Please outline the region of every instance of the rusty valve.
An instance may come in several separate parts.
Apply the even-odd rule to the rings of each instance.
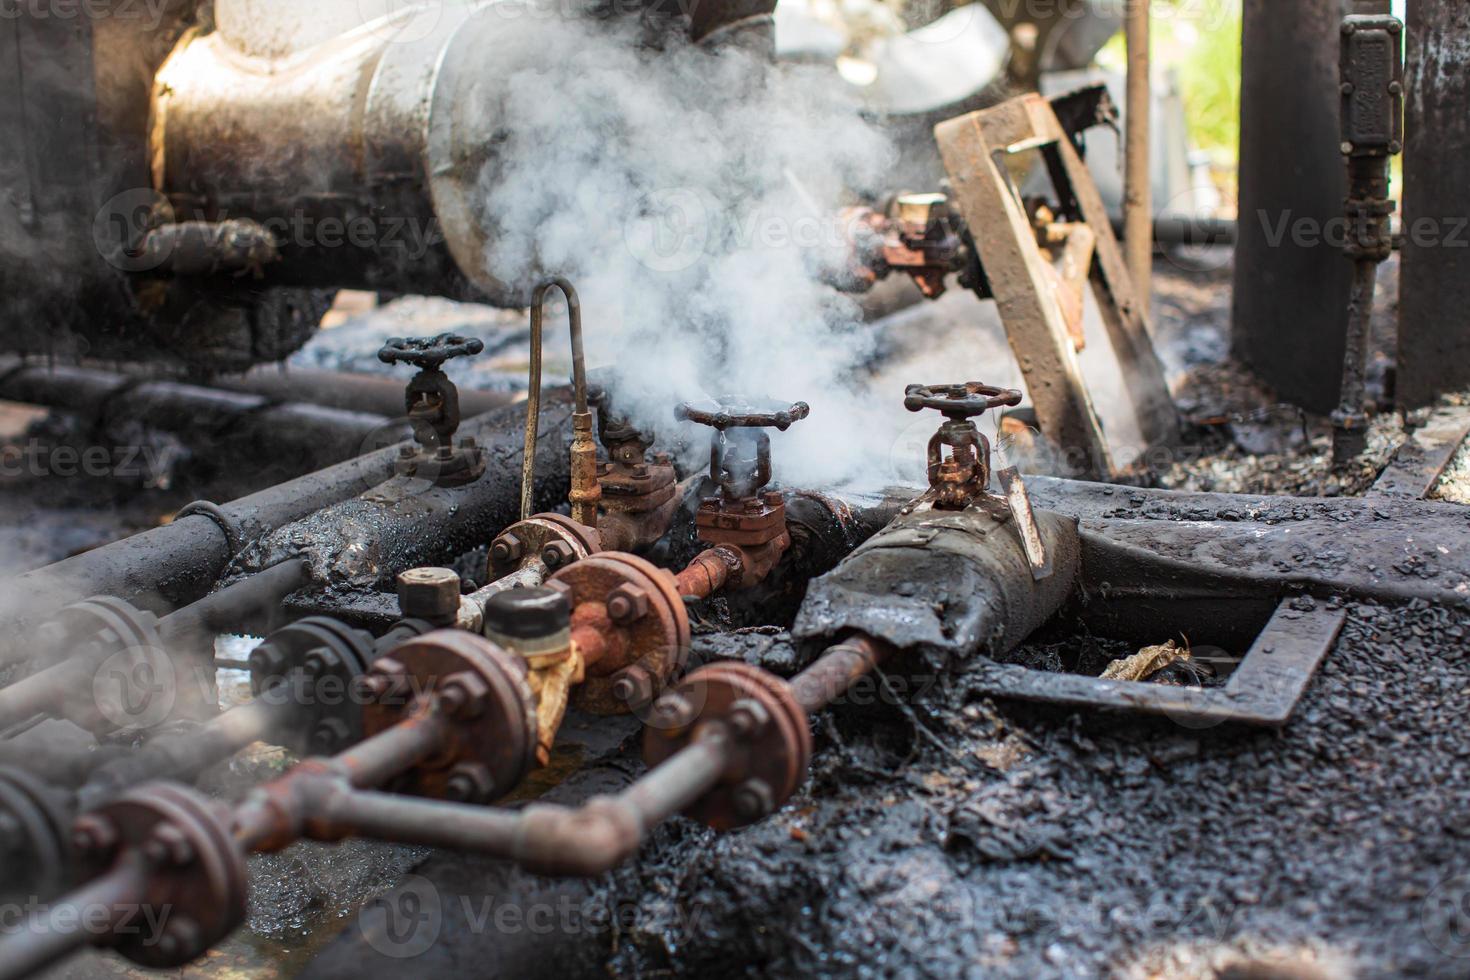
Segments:
[[[771,427],[783,431],[810,415],[810,407],[803,401],[784,407],[775,403],[759,406],[735,403],[710,406],[682,405],[676,417],[715,428],[712,444],[710,480],[719,487],[719,495],[704,499],[695,518],[700,541],[712,546],[692,562],[677,579],[681,595],[703,599],[723,587],[748,588],[768,577],[791,544],[782,494],[764,491],[772,476],[770,438],[762,429]],[[735,439],[727,438],[727,429],[739,433]]]
[[[931,386],[911,385],[906,389],[905,406],[912,413],[932,408],[945,415],[947,420],[929,443],[927,468],[929,484],[935,495],[935,507],[941,509],[963,509],[980,499],[988,491],[991,474],[991,447],[989,441],[977,428],[972,419],[998,407],[1015,407],[1023,400],[1020,391],[971,382],[963,384]],[[943,458],[946,446],[950,451],[949,459]]]
[[[419,450],[415,452],[406,446],[395,464],[395,471],[402,476],[422,477],[444,486],[462,485],[478,479],[484,472],[484,456],[472,438],[454,441],[461,419],[458,388],[441,369],[448,360],[480,354],[484,348],[482,340],[452,334],[442,334],[432,338],[390,338],[379,352],[379,359],[386,364],[406,363],[420,369],[407,386],[405,394],[406,409]]]
[[[640,430],[626,419],[614,414],[608,393],[601,389],[594,398],[598,411],[598,436],[607,454],[607,462],[599,464],[597,473],[602,495],[598,529],[605,547],[610,551],[635,552],[652,545],[664,536],[681,504],[676,484],[677,476],[671,456],[661,453],[649,457],[648,452],[653,443],[653,435]]]

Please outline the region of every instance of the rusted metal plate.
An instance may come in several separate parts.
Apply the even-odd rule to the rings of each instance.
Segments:
[[[1278,728],[1287,722],[1310,681],[1335,642],[1346,618],[1345,611],[1320,605],[1298,610],[1299,599],[1283,603],[1223,688],[1207,689],[1122,681],[1107,681],[1086,676],[1033,670],[1015,665],[984,664],[973,667],[980,691],[991,696],[1081,708],[1165,716],[1189,728],[1200,728],[1229,723]]]
[[[1470,433],[1470,407],[1443,407],[1434,412],[1424,426],[1416,430],[1400,448],[1367,495],[1372,498],[1421,499],[1428,497],[1457,451]]]
[[[1017,525],[1033,578],[1037,582],[1053,575],[1052,564],[1041,535],[1023,479],[1017,468],[1009,467],[998,472],[1009,509]]]
[[[1003,161],[1005,156],[1032,150],[1043,152],[1061,208],[1090,225],[1097,239],[1091,280],[1145,439],[1152,444],[1173,444],[1179,437],[1179,422],[1162,367],[1149,335],[1145,305],[1135,298],[1124,260],[1097,189],[1050,104],[1038,95],[1030,95],[940,124],[934,132],[954,187],[955,203],[973,236],[1015,354],[1026,379],[1041,430],[1065,455],[1068,465],[1085,477],[1113,476],[1113,462],[1052,282],[1033,229]]]

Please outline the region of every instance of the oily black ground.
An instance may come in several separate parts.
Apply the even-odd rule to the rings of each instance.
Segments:
[[[966,697],[963,678],[836,709],[817,721],[819,749],[807,793],[758,826],[721,836],[681,818],[664,826],[630,865],[594,883],[551,883],[486,860],[436,854],[416,871],[442,908],[433,949],[408,962],[417,971],[514,969],[521,976],[747,977],[752,976],[1092,977],[1097,976],[1470,977],[1470,741],[1463,714],[1470,688],[1470,615],[1417,603],[1396,609],[1352,604],[1342,639],[1284,731],[1189,730],[1167,722],[1145,724],[1005,706]],[[402,966],[351,928],[309,968],[307,977],[387,976]],[[566,799],[614,789],[637,773],[625,748],[551,793]],[[747,656],[780,661],[782,641],[765,637],[741,643]],[[539,934],[521,917],[539,906],[579,909],[581,916],[551,915]],[[508,906],[517,916],[498,920],[484,912]]]

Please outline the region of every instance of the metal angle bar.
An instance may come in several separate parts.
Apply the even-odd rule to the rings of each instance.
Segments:
[[[1283,602],[1224,688],[1210,689],[1176,687],[1138,682],[1106,681],[1086,676],[1039,671],[1014,665],[984,664],[972,668],[980,692],[990,696],[1072,707],[1165,716],[1193,729],[1228,723],[1277,728],[1285,724],[1315,673],[1335,643],[1347,616],[1343,610],[1317,605],[1311,610],[1297,610],[1289,599]]]

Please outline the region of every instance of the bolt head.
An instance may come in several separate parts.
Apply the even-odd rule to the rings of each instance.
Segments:
[[[541,555],[542,562],[550,569],[558,569],[576,559],[576,551],[569,543],[559,540],[548,543],[543,549]]]
[[[694,708],[683,695],[675,692],[666,694],[655,703],[652,711],[651,724],[657,727],[668,729],[675,729],[685,727],[694,719]]]
[[[625,669],[613,677],[612,693],[615,698],[631,709],[636,709],[651,701],[655,692],[655,683],[653,675],[646,669],[637,665]]]
[[[616,624],[625,625],[638,621],[649,613],[649,597],[643,589],[630,585],[621,585],[609,595],[607,602],[608,615]]]
[[[775,809],[774,795],[770,787],[765,781],[757,779],[749,779],[736,788],[731,795],[736,814],[741,820],[752,821],[765,817]]]
[[[751,699],[742,699],[732,706],[729,722],[730,728],[738,738],[749,739],[758,736],[770,722],[770,715],[764,704]]]
[[[443,568],[418,568],[403,572],[398,576],[397,583],[399,607],[402,614],[410,618],[422,618],[430,621],[452,619],[460,606],[461,580],[456,572]]]
[[[509,564],[520,560],[525,551],[525,546],[523,541],[513,533],[507,533],[502,535],[494,541],[491,547],[491,556],[496,564]]]

